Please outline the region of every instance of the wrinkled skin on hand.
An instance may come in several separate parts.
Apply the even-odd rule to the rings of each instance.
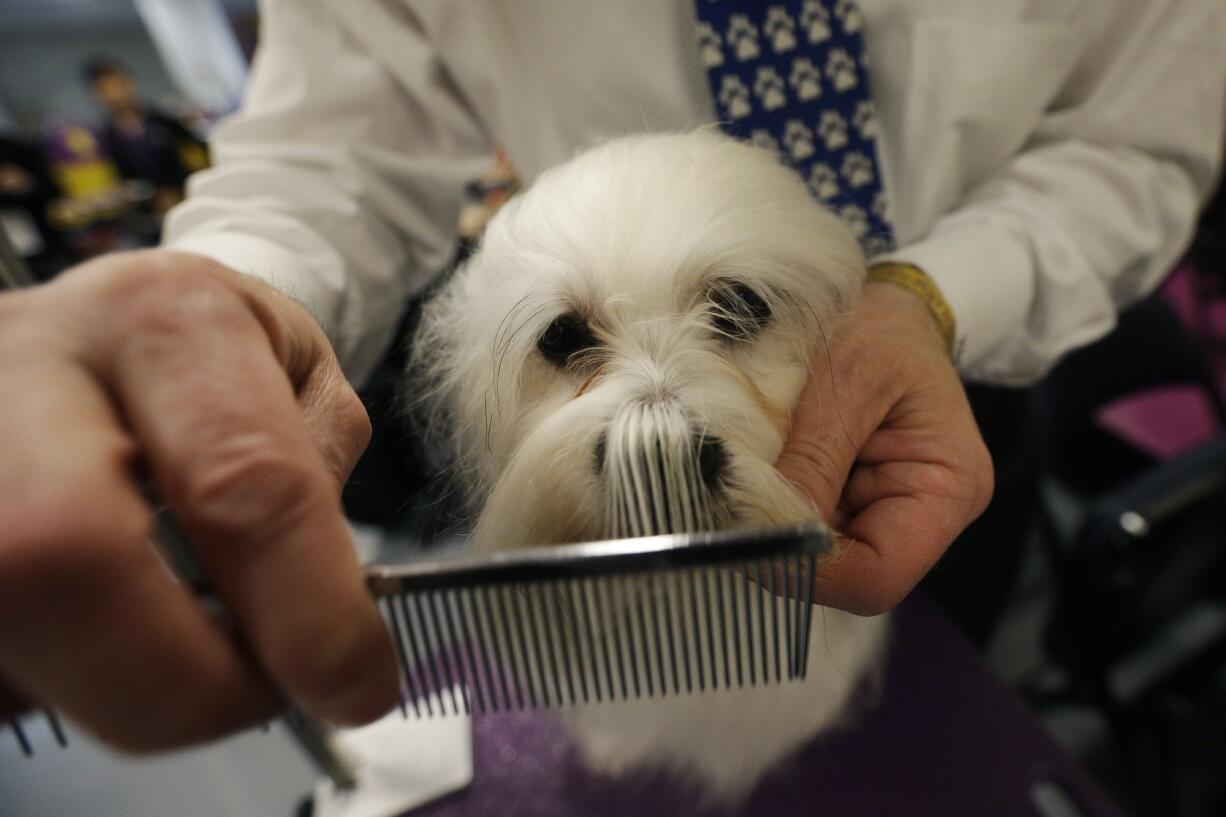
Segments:
[[[107,742],[132,751],[159,749],[199,741],[267,718],[279,705],[274,687],[315,715],[346,724],[374,719],[394,703],[398,684],[392,649],[353,552],[339,501],[340,487],[369,439],[370,426],[362,405],[346,382],[325,336],[304,309],[267,287],[201,256],[155,250],[111,255],[72,269],[48,285],[0,296],[0,393],[5,395],[6,419],[0,429],[0,710],[11,715],[24,701],[55,708]],[[248,648],[241,651],[170,574],[151,543],[151,510],[138,484],[139,469],[172,508]]]
[[[828,332],[828,345],[817,354],[811,376],[794,414],[789,440],[776,465],[780,471],[807,493],[839,534],[837,554],[822,570],[814,593],[820,602],[865,615],[882,613],[896,606],[930,569],[959,534],[986,509],[993,491],[993,466],[940,333],[925,305],[907,290],[886,283],[868,283],[856,307]]]

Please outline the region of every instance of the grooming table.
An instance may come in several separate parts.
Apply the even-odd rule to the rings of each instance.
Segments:
[[[948,817],[1123,817],[1124,812],[1045,732],[1037,718],[988,669],[932,605],[917,593],[896,612],[882,698],[854,727],[818,739],[761,785],[739,814],[749,817],[785,817],[793,815]],[[641,775],[618,783],[589,773],[548,711],[474,717],[474,781],[469,788],[412,813],[416,817],[485,817],[489,815],[678,817],[699,813],[685,788],[661,775]]]

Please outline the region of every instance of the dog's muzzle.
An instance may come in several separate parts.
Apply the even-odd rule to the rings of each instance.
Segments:
[[[597,443],[595,455],[597,469],[602,478],[606,503],[606,527],[611,537],[625,537],[707,530],[715,527],[716,499],[730,459],[722,441],[696,428],[678,404],[671,402],[645,402],[629,405],[616,414]]]

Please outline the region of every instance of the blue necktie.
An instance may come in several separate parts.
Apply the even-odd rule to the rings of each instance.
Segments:
[[[774,150],[806,180],[813,195],[847,222],[870,257],[893,247],[876,147],[877,121],[870,95],[864,52],[863,19],[853,0],[782,0],[773,3],[756,0],[696,0],[698,45],[723,129],[731,135]]]

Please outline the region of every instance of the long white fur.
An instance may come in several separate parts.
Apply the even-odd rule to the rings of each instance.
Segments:
[[[491,550],[640,533],[650,510],[625,511],[635,500],[665,508],[677,528],[787,523],[816,517],[813,504],[773,468],[788,433],[789,419],[814,355],[822,348],[824,327],[851,304],[863,277],[864,261],[854,237],[838,219],[814,202],[803,182],[767,152],[706,131],[625,137],[604,143],[547,172],[492,219],[478,251],[427,307],[414,346],[411,373],[431,428],[477,518],[473,544]],[[731,805],[747,795],[763,774],[843,715],[856,687],[877,662],[887,629],[884,618],[862,618],[824,607],[817,612],[806,682],[648,702],[594,705],[562,710],[561,716],[595,769],[614,774],[644,766],[667,767],[696,779],[707,797]],[[743,340],[722,337],[713,327],[709,290],[733,282],[747,283],[768,303],[773,316],[760,333]],[[537,340],[553,320],[568,311],[587,319],[601,346],[560,368],[537,351]],[[721,439],[729,460],[720,491],[698,491],[697,463],[683,451],[695,434]],[[667,449],[665,469],[645,468],[633,452],[651,444]],[[597,468],[595,450],[605,434],[607,466]]]

